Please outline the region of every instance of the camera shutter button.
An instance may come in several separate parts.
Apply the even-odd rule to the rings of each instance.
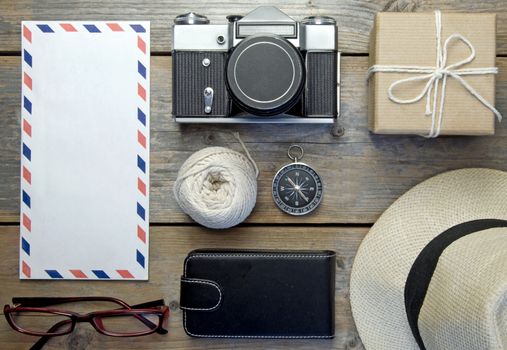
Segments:
[[[336,22],[334,18],[327,16],[308,16],[310,17],[306,17],[301,21],[303,24],[312,25],[336,25]]]

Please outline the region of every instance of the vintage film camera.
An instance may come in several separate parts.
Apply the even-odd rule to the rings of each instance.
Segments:
[[[319,16],[306,17],[299,23],[275,7],[265,6],[256,9],[245,16],[227,16],[228,24],[212,25],[205,16],[189,13],[178,16],[173,27],[173,114],[177,122],[188,123],[333,123],[339,112],[340,56],[337,50],[337,28],[334,18]]]

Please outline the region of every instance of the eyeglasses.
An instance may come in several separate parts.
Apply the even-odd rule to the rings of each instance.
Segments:
[[[169,314],[169,308],[165,306],[163,300],[157,300],[131,306],[119,299],[107,297],[41,297],[31,298],[20,297],[11,299],[14,306],[4,305],[4,314],[9,325],[15,330],[24,334],[43,337],[34,344],[31,350],[39,350],[52,336],[59,336],[71,333],[75,328],[76,324],[82,322],[88,322],[94,327],[96,331],[104,335],[116,337],[129,337],[142,336],[154,333],[167,334],[166,326]],[[109,302],[117,304],[121,308],[93,312],[82,314],[66,310],[54,309],[47,306],[68,303],[76,303],[79,302]]]

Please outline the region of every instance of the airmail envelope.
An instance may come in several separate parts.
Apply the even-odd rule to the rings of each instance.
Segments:
[[[94,279],[101,280],[148,279],[149,177],[149,112],[150,22],[103,22],[27,21],[22,23],[21,169],[20,238],[20,279]]]

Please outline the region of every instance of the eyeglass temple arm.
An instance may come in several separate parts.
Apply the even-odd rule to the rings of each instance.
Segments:
[[[107,297],[13,297],[12,300],[13,304],[19,304],[23,306],[30,306],[39,307],[55,305],[65,303],[83,301],[106,301],[115,303],[124,307],[125,308],[148,308],[160,306],[164,306],[165,304],[163,299],[160,299],[143,303],[130,306],[126,303],[119,299]]]
[[[41,307],[54,305],[73,302],[88,301],[101,301],[112,302],[122,306],[125,308],[129,308],[130,306],[122,300],[116,298],[108,297],[15,297],[11,299],[14,305],[19,304],[23,306]]]
[[[150,308],[162,306],[165,306],[165,303],[163,299],[157,299],[159,300],[155,300],[147,302],[134,305],[133,305],[129,307],[139,309],[146,308]]]
[[[52,336],[43,336],[29,349],[32,350],[41,350],[43,347],[51,337]],[[65,320],[63,320],[57,323],[51,327],[48,331],[48,334],[57,330],[61,327],[71,322],[73,322],[69,319]]]

